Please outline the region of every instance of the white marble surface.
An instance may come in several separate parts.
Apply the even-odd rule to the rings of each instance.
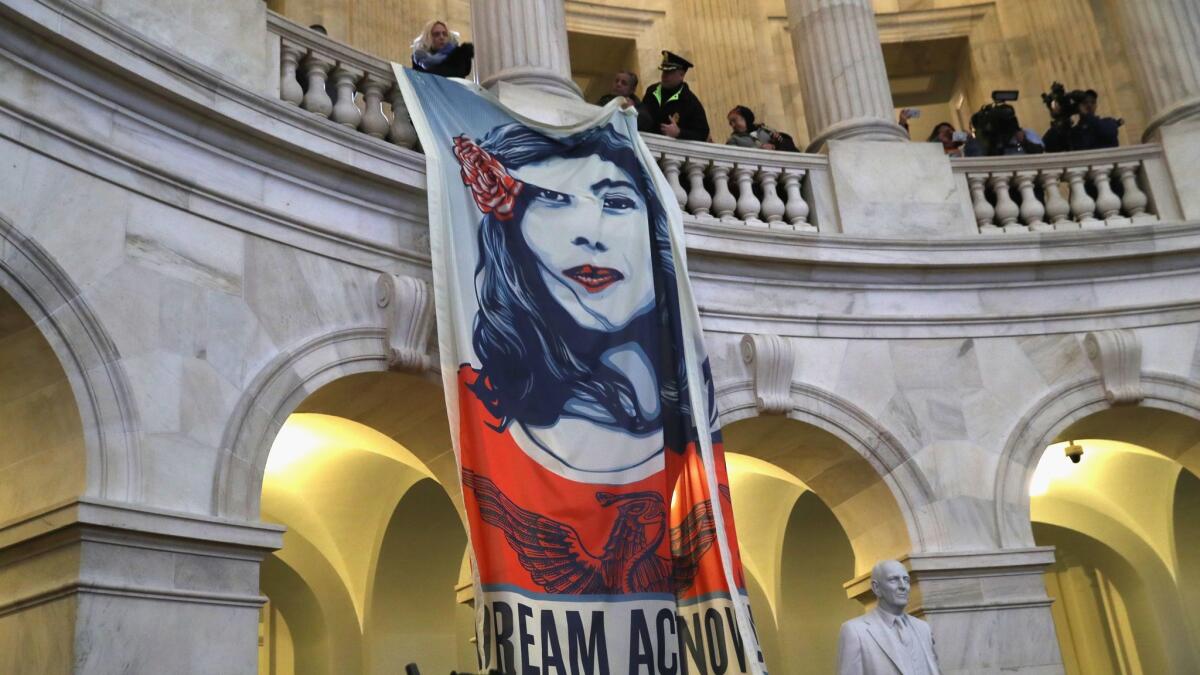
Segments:
[[[973,228],[963,226],[972,222],[969,214],[965,214],[948,160],[939,148],[929,143],[896,143],[873,141],[829,141],[830,168],[843,233],[854,235],[867,234],[911,238],[971,233]]]

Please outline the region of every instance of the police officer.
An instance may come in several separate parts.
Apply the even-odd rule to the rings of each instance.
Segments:
[[[648,87],[643,98],[639,118],[639,130],[685,140],[705,141],[709,139],[709,127],[703,105],[684,81],[686,73],[694,65],[685,59],[669,51],[664,50],[659,68],[662,72],[661,81]]]

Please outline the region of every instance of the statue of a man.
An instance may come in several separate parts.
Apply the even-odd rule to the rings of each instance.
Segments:
[[[838,675],[940,675],[930,629],[926,622],[908,615],[904,612],[909,599],[910,579],[906,568],[896,560],[886,560],[876,564],[871,573],[871,588],[878,600],[877,608],[862,616],[845,622],[840,631],[838,653]]]

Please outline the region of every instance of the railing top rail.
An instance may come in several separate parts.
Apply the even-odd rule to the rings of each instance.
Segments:
[[[1140,144],[1105,149],[1034,155],[1021,155],[957,158],[951,158],[952,169],[956,173],[974,173],[978,172],[1032,170],[1039,169],[1139,161],[1161,157],[1163,153],[1161,144]]]
[[[331,57],[344,64],[383,78],[391,82],[395,81],[394,74],[389,62],[353,48],[343,43],[331,39],[284,17],[272,11],[267,11],[267,23],[269,32],[276,34],[288,40],[325,56]]]
[[[695,159],[722,162],[732,165],[750,165],[759,167],[827,170],[829,165],[827,155],[774,151],[695,141],[681,141],[650,133],[641,133],[642,137],[650,149],[660,155],[682,159]]]

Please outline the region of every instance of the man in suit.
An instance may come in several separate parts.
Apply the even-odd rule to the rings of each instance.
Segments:
[[[862,616],[845,622],[840,630],[838,653],[838,675],[940,675],[930,629],[926,622],[904,613],[909,599],[910,580],[906,567],[894,560],[885,560],[875,565],[871,577],[871,588],[878,600],[877,608]]]

